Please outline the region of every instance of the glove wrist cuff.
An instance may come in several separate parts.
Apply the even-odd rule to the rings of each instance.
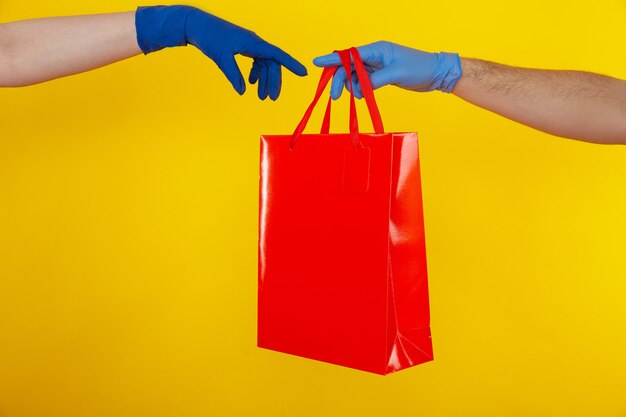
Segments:
[[[461,78],[462,74],[460,59],[459,55],[455,53],[441,52],[437,54],[437,64],[438,72],[437,79],[440,80],[436,89],[446,93],[451,93],[459,79]]]
[[[193,8],[188,6],[151,6],[149,7],[138,7],[135,16],[135,21],[138,45],[144,54],[146,54],[160,50],[167,47],[180,46],[186,46],[188,42],[186,36],[186,24],[187,16]]]

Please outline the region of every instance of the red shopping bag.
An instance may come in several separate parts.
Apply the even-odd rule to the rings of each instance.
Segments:
[[[337,68],[324,69],[315,97],[293,135],[261,136],[259,244],[258,346],[264,348],[385,375],[433,359],[430,331],[426,260],[417,137],[416,133],[385,133],[369,79],[356,48],[338,53],[349,76],[351,55],[374,126],[375,134],[359,133],[353,92],[350,93],[350,134],[329,134],[330,104],[329,100],[321,134],[302,134],[311,113]]]

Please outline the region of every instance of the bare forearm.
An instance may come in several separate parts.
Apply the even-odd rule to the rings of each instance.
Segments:
[[[93,69],[136,55],[141,52],[137,44],[133,11],[121,13],[37,19],[4,24],[0,24],[0,86],[24,86]]]
[[[626,81],[587,72],[542,70],[511,67],[485,61],[463,58],[461,62],[463,74],[453,91],[454,94],[469,102],[508,118],[551,134],[595,143],[626,143]]]

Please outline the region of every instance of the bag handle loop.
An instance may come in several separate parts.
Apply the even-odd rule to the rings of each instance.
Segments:
[[[352,65],[354,67],[362,88],[363,96],[366,102],[375,132],[380,134],[384,133],[384,128],[378,107],[375,100],[373,91],[369,76],[360,56],[357,49],[353,47],[349,49],[335,52],[339,54],[343,66],[346,71],[348,81],[350,88],[350,132],[353,145],[357,147],[361,146],[359,139],[359,133],[354,94],[352,83]],[[293,133],[290,143],[290,147],[293,151],[296,142],[302,134],[308,122],[315,107],[329,82],[335,74],[339,66],[324,68],[313,100],[305,112],[303,117]],[[321,134],[328,134],[330,126],[331,106],[332,101],[329,97],[321,129]]]

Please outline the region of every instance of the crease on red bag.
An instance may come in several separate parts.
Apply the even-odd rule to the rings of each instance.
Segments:
[[[270,177],[269,174],[268,148],[265,146],[261,146],[261,158],[260,162],[261,172],[260,178],[261,180],[261,188],[259,198],[259,203],[260,207],[259,214],[258,262],[259,268],[259,272],[258,276],[259,282],[259,289],[262,289],[263,279],[265,277],[266,259],[266,233],[267,227],[266,220],[268,217],[268,200],[266,197],[269,191],[269,186],[268,182]]]
[[[391,308],[393,311],[395,327],[395,334],[394,338],[387,362],[386,374],[418,364],[411,359],[412,355],[410,355],[402,342],[403,339],[415,348],[424,357],[432,359],[431,355],[424,351],[412,342],[407,337],[403,336],[400,330],[397,314],[395,288],[393,284],[394,281],[393,270],[390,257],[389,266],[389,282],[391,298]],[[394,240],[390,236],[390,241]]]

